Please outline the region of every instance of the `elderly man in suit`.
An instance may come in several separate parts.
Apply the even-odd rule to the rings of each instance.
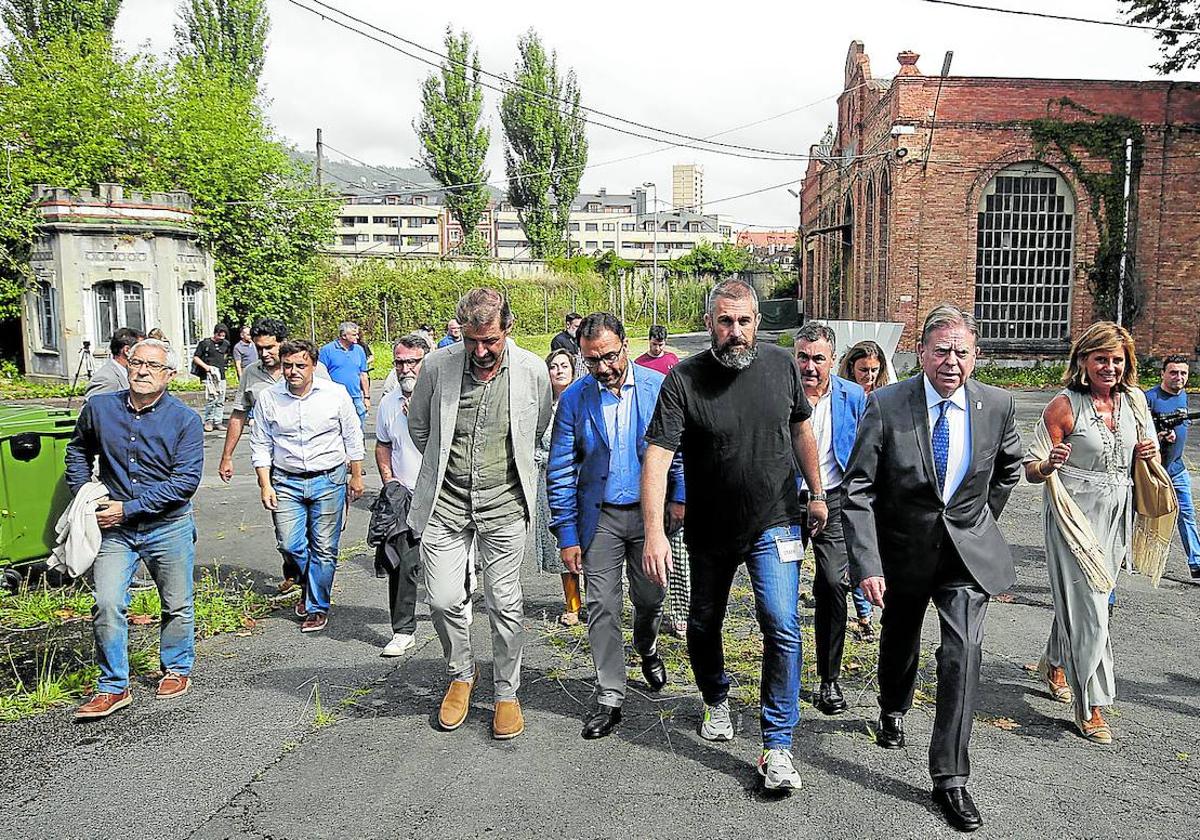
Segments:
[[[630,363],[624,327],[619,319],[609,313],[594,313],[583,319],[577,330],[583,361],[590,374],[572,384],[561,395],[555,417],[547,477],[552,529],[557,537],[564,565],[569,571],[587,576],[588,634],[597,675],[597,709],[583,727],[582,738],[593,739],[609,735],[620,721],[626,690],[625,655],[621,628],[623,571],[628,570],[630,597],[633,607],[633,644],[641,659],[643,676],[653,692],[667,684],[667,669],[656,649],[666,589],[646,576],[641,561],[645,531],[640,507],[641,464],[646,451],[645,432],[653,415],[664,377],[662,373]],[[684,493],[681,459],[672,464],[668,512],[676,528],[683,525]]]
[[[1011,552],[996,522],[1020,476],[1022,451],[1016,429],[1014,399],[1004,391],[968,379],[975,365],[976,331],[974,316],[946,303],[931,311],[925,321],[918,349],[923,374],[870,394],[844,480],[843,524],[855,577],[871,602],[884,607],[878,669],[880,717],[876,739],[881,748],[898,749],[904,746],[903,716],[912,705],[924,615],[931,599],[938,611],[942,641],[937,652],[937,699],[929,757],[934,800],[952,826],[961,831],[977,830],[983,822],[966,788],[970,770],[968,746],[978,686],[986,610],[989,598],[1009,588],[1016,580]]]
[[[524,732],[524,722],[517,696],[524,639],[520,569],[531,515],[536,511],[538,474],[533,452],[551,420],[551,391],[546,365],[536,356],[508,340],[514,319],[507,301],[496,290],[476,287],[459,300],[455,317],[462,327],[463,341],[433,353],[426,359],[409,402],[408,424],[412,441],[423,454],[410,508],[409,525],[419,538],[433,624],[443,646],[451,682],[438,713],[441,728],[454,731],[465,721],[476,674],[470,639],[467,607],[463,595],[468,575],[469,551],[473,543],[480,561],[485,599],[492,630],[495,709],[492,734],[498,739],[511,739]]]
[[[797,333],[794,343],[794,353],[805,395],[813,410],[812,419],[823,488],[828,495],[829,520],[826,528],[812,539],[816,563],[813,588],[815,602],[814,632],[817,668],[820,684],[813,697],[813,706],[826,716],[845,713],[848,705],[838,683],[844,650],[847,618],[847,595],[850,591],[848,558],[841,520],[841,505],[843,476],[856,439],[858,424],[865,408],[866,395],[861,387],[832,373],[837,337],[830,327],[817,322],[807,322]],[[798,477],[803,502],[807,503],[807,488],[802,477]]]

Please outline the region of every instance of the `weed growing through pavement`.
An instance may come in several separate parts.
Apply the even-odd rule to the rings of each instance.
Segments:
[[[204,569],[194,587],[194,609],[197,638],[206,638],[220,633],[233,632],[255,625],[256,620],[270,612],[271,605],[267,597],[255,590],[248,576],[241,573],[228,574],[222,578],[218,567],[214,569]],[[157,588],[134,593],[128,612],[133,623],[144,623],[138,619],[158,620],[163,610]]]
[[[0,629],[26,631],[60,626],[65,623],[89,616],[94,602],[90,591],[83,586],[49,587],[44,580],[39,585],[31,586],[25,580],[14,594],[0,588]]]
[[[313,709],[313,714],[312,725],[314,729],[320,729],[331,725],[336,722],[337,716],[336,710],[332,709],[327,709],[323,706],[320,695],[319,687],[319,683],[314,683],[311,695],[311,701]]]
[[[72,669],[56,665],[56,651],[50,650],[40,659],[36,675],[29,681],[22,678],[12,662],[16,683],[8,692],[0,696],[0,722],[10,723],[41,714],[53,708],[71,705],[90,691],[99,676],[99,668],[93,665]]]

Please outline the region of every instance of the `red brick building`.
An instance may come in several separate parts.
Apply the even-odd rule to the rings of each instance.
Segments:
[[[988,353],[1060,355],[1072,336],[1096,318],[1115,316],[1118,279],[1124,275],[1125,323],[1131,323],[1141,353],[1198,352],[1200,330],[1200,83],[1142,82],[925,76],[917,66],[918,54],[901,52],[899,73],[890,80],[874,78],[861,42],[850,44],[836,123],[814,147],[802,188],[803,294],[812,317],[897,321],[906,324],[901,349],[912,349],[923,314],[942,300],[973,308],[980,323],[980,344]],[[1125,137],[1133,138],[1127,237],[1124,228]],[[1125,275],[1119,267],[1123,243],[1127,243]]]

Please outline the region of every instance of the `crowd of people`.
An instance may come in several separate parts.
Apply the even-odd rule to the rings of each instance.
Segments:
[[[1153,416],[1186,407],[1187,358],[1168,357],[1161,386],[1142,394],[1132,338],[1120,325],[1097,322],[1074,340],[1064,390],[1048,404],[1032,444],[1021,447],[1012,395],[971,378],[978,353],[973,315],[946,303],[928,312],[918,339],[919,375],[890,383],[886,354],[872,341],[857,343],[838,358],[837,333],[819,322],[806,323],[790,351],[758,340],[758,299],[748,283],[729,279],[713,287],[704,317],[711,347],[682,360],[666,350],[666,329],[652,327],[647,352],[631,360],[625,326],[611,313],[569,313],[545,360],[512,342],[513,314],[501,293],[480,287],[463,296],[440,341],[420,330],[397,340],[375,420],[375,462],[383,487],[373,504],[369,535],[378,576],[385,579],[392,634],[381,654],[399,657],[414,647],[420,581],[446,663],[447,688],[436,713],[440,728],[450,732],[465,723],[480,671],[471,636],[473,590],[481,588],[492,641],[493,737],[514,739],[526,728],[519,698],[525,634],[521,568],[525,558],[562,580],[562,625],[585,623],[596,675],[596,697],[580,733],[585,740],[606,737],[620,725],[627,690],[622,615],[626,585],[632,608],[632,642],[648,689],[660,692],[670,678],[657,646],[662,630],[682,635],[704,707],[698,733],[717,743],[735,738],[722,631],[734,576],[745,566],[763,639],[758,770],[766,790],[800,787],[792,748],[801,695],[800,566],[809,543],[814,554],[815,709],[828,716],[849,711],[839,682],[848,626],[873,639],[872,609],[881,608],[875,741],[886,750],[905,746],[904,717],[913,704],[924,618],[931,601],[938,614],[937,698],[928,762],[935,801],[951,826],[968,832],[983,824],[969,793],[969,742],[978,689],[988,601],[1017,582],[1012,553],[996,522],[1020,476],[1045,485],[1046,558],[1055,616],[1038,673],[1052,699],[1071,704],[1080,735],[1097,744],[1113,740],[1102,711],[1116,699],[1107,603],[1123,564],[1158,577],[1177,521],[1193,576],[1200,579],[1200,547],[1182,454],[1187,425],[1156,433]],[[232,352],[239,382],[227,428],[214,383],[202,418],[165,390],[176,370],[167,343],[118,330],[67,449],[67,483],[101,535],[92,567],[97,600],[96,647],[101,678],[76,717],[101,718],[130,703],[126,621],[127,591],[138,560],[145,562],[163,597],[161,698],[188,691],[194,659],[192,497],[200,484],[205,428],[226,428],[218,475],[229,482],[239,439],[250,428],[250,458],[283,561],[283,590],[298,588],[302,632],[319,632],[328,624],[338,545],[347,504],[363,495],[364,425],[370,404],[369,367],[357,324],[341,323],[338,338],[322,347],[289,336],[284,323],[266,317],[249,326],[231,352],[223,324],[195,350],[194,370],[224,386],[223,360]],[[1174,489],[1153,497],[1143,486]]]

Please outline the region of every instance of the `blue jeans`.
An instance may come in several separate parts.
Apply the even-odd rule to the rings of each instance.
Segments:
[[[733,579],[740,564],[746,563],[754,593],[757,619],[764,637],[764,649],[760,692],[762,741],[764,748],[790,748],[793,730],[799,719],[799,696],[802,653],[797,593],[799,582],[799,551],[795,562],[782,562],[775,540],[801,542],[801,526],[793,525],[768,528],[749,551],[741,555],[691,553],[691,608],[687,632],[688,652],[696,682],[707,705],[714,705],[727,699],[731,679],[725,669],[722,639],[722,629]]]
[[[190,506],[168,518],[149,518],[123,524],[102,532],[102,542],[92,569],[96,603],[92,613],[97,662],[101,673],[97,685],[97,692],[120,693],[129,686],[129,670],[127,609],[130,602],[130,585],[139,560],[145,563],[158,589],[161,602],[160,663],[163,671],[189,675],[195,660],[194,643],[193,579],[196,533]]]
[[[337,559],[347,491],[347,466],[343,465],[329,471],[306,477],[272,469],[271,482],[277,497],[278,507],[273,516],[278,548],[285,558],[300,570],[306,608],[311,613],[327,613],[330,608],[330,595]]]
[[[359,418],[361,428],[365,435],[366,425],[366,419],[367,411],[365,406],[365,402],[362,396],[355,397],[352,397],[352,402]]]
[[[1178,512],[1177,525],[1189,568],[1194,571],[1200,569],[1200,535],[1198,537],[1196,517],[1192,494],[1191,479],[1187,469],[1172,475],[1172,483],[1177,495],[1179,509]]]
[[[852,599],[858,619],[870,619],[873,615],[873,608],[871,604],[867,599],[860,585],[852,590]]]

